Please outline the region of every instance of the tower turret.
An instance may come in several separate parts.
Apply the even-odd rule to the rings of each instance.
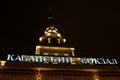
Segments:
[[[36,46],[36,52],[34,52],[38,55],[51,55],[54,56],[52,55],[57,56],[74,56],[74,48],[66,47],[61,44],[63,44],[67,41],[66,40],[58,31],[58,30],[54,25],[53,20],[54,18],[52,16],[51,9],[49,9],[48,25],[49,26],[45,29],[44,34],[44,35],[39,38],[40,43],[42,44],[43,42],[43,45],[40,45]]]
[[[45,41],[47,41],[47,43],[52,45],[53,44],[62,44],[66,42],[66,39],[59,33],[57,27],[56,29],[53,22],[53,18],[51,13],[51,9],[50,7],[49,12],[48,23],[48,27],[45,29],[44,34],[46,35],[41,36],[39,39],[39,40],[41,43]]]

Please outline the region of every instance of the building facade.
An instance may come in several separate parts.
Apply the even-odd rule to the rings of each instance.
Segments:
[[[35,55],[30,55],[24,54],[26,55],[20,55],[8,54],[6,61],[1,60],[0,63],[1,64],[0,69],[0,80],[120,80],[120,68],[118,65],[118,61],[115,59],[111,59],[105,58],[107,59],[101,58],[84,58],[76,57],[74,51],[75,49],[71,47],[67,46],[64,46],[66,40],[58,31],[53,24],[53,17],[50,15],[48,18],[49,24],[47,29],[46,27],[45,34],[41,37],[39,39],[41,45],[37,45],[36,48]]]

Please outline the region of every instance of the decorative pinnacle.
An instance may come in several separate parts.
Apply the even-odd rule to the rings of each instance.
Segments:
[[[42,42],[46,40],[48,41],[46,42],[50,44],[54,44],[58,43],[59,44],[67,42],[66,41],[66,39],[62,37],[60,33],[58,32],[57,28],[54,27],[53,22],[53,18],[51,12],[51,8],[49,8],[49,12],[48,23],[49,27],[47,28],[46,28],[45,33],[46,34],[39,38],[39,41]]]
[[[52,27],[53,23],[53,19],[54,19],[51,12],[51,8],[49,8],[49,14],[48,21],[48,25],[51,25]]]

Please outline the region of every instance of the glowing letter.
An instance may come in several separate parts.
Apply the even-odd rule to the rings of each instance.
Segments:
[[[30,61],[31,59],[33,63],[34,61],[34,60],[33,56],[30,56]]]
[[[72,57],[69,57],[69,61],[72,65]]]
[[[19,54],[15,59],[15,61],[21,61],[21,58]]]
[[[14,61],[13,56],[15,55],[8,54],[7,61]]]
[[[88,58],[87,61],[89,64],[93,64],[93,58]]]
[[[42,57],[43,56],[39,56],[40,62],[43,62]]]
[[[36,57],[36,62],[38,62],[38,56],[34,56]]]
[[[58,57],[58,62],[60,63],[62,63],[60,62],[65,63],[64,57]]]
[[[21,57],[23,62],[24,60],[25,62],[28,61],[28,56],[26,55],[22,55]]]
[[[102,64],[99,62],[99,58],[94,58],[95,65],[96,64]]]
[[[57,62],[56,61],[55,57],[51,57],[51,62],[53,63]]]
[[[100,58],[101,64],[106,64],[106,62],[104,58]]]
[[[49,63],[48,59],[49,57],[50,56],[45,56],[44,55],[43,60],[45,63]]]
[[[113,59],[116,65],[117,64],[118,64],[117,60],[115,59]]]
[[[85,64],[87,64],[87,59],[85,58],[80,58],[82,59],[82,63]]]
[[[65,58],[66,63],[69,63],[69,59],[70,58],[66,57]]]

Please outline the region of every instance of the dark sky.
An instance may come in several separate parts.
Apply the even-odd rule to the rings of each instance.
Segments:
[[[44,31],[47,26],[48,8],[51,7],[53,15],[54,15],[56,28],[58,28],[59,32],[66,38],[70,44],[70,46],[72,46],[76,48],[75,52],[77,56],[86,57],[103,57],[107,58],[111,57],[115,58],[119,58],[120,54],[120,7],[119,0],[0,0],[0,54],[1,58],[5,58],[5,57],[8,53],[17,54],[34,54],[35,52],[35,46],[39,44],[39,40],[38,39],[40,36],[44,35]]]

